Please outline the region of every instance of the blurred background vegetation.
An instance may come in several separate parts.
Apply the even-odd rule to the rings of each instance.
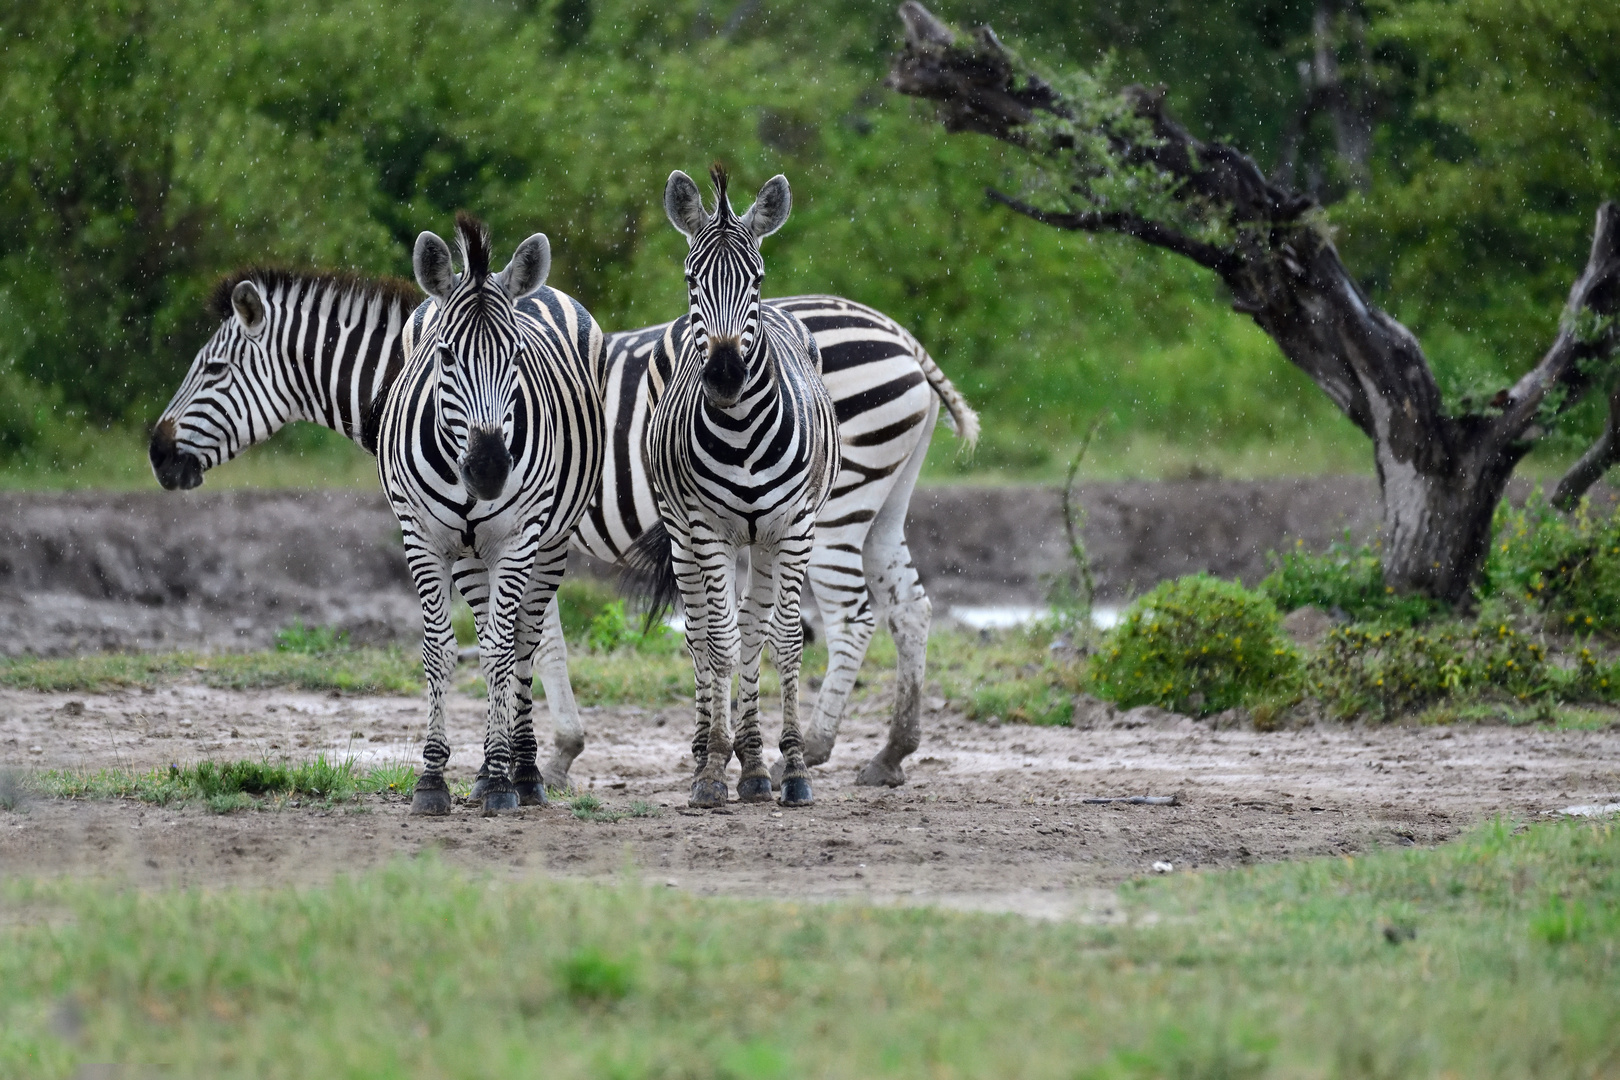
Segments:
[[[681,239],[663,220],[659,194],[671,167],[696,172],[721,157],[748,188],[781,170],[794,184],[795,217],[769,245],[767,294],[831,291],[875,305],[911,327],[985,416],[985,440],[970,461],[941,435],[929,464],[930,477],[1053,478],[1096,417],[1107,418],[1086,467],[1091,476],[1257,475],[1370,469],[1367,444],[1246,319],[1230,312],[1210,274],[1124,239],[1059,234],[988,203],[984,186],[1007,183],[1013,163],[989,140],[947,136],[881,84],[901,29],[891,0],[250,0],[74,0],[0,10],[0,485],[148,486],[143,436],[212,326],[202,301],[214,277],[244,262],[276,262],[409,275],[409,247],[419,229],[445,230],[458,207],[486,216],[502,248],[543,229],[557,253],[551,283],[581,298],[609,331],[662,321],[682,311]],[[1327,203],[1348,263],[1375,299],[1419,333],[1453,399],[1493,392],[1548,344],[1600,200],[1620,194],[1620,8],[1561,0],[1381,3],[1203,0],[937,0],[934,10],[960,24],[987,22],[1027,54],[1059,67],[1106,65],[1109,80],[1166,83],[1174,112],[1198,134],[1227,139]],[[332,435],[296,424],[266,450],[219,470],[213,484],[371,483],[372,465]],[[1365,122],[1364,152],[1353,155],[1312,92],[1325,54]],[[1539,455],[1552,467],[1598,419],[1591,414]]]

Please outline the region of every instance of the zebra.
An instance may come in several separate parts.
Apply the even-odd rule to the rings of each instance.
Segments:
[[[977,439],[978,417],[915,337],[884,314],[849,299],[811,294],[764,301],[800,319],[814,334],[840,422],[841,468],[818,524],[808,576],[829,649],[829,664],[805,736],[806,763],[818,765],[829,759],[846,705],[876,626],[887,622],[898,651],[896,697],[887,744],[858,771],[858,784],[903,784],[903,759],[917,747],[930,604],[910,557],[904,531],[906,511],[941,407],[965,447]],[[374,453],[376,431],[365,410],[396,377],[404,359],[403,339],[421,295],[414,282],[249,266],[225,275],[215,289],[210,307],[223,321],[201,350],[153,430],[149,453],[154,474],[165,489],[196,487],[207,470],[267,439],[287,421],[306,420],[337,430]],[[658,521],[640,450],[652,389],[668,372],[652,370],[657,348],[671,324],[608,335],[604,347],[604,401],[610,425],[601,489],[574,536],[574,548],[608,562],[620,562],[636,538]],[[533,667],[541,677],[555,728],[553,753],[541,770],[548,786],[566,789],[571,764],[584,747],[584,731],[568,679],[566,651],[555,604],[549,609]],[[520,745],[532,737],[532,689],[520,659],[515,730]]]
[[[202,484],[204,473],[268,438],[291,420],[305,420],[337,431],[371,448],[375,433],[366,431],[369,408],[396,380],[404,360],[403,337],[409,317],[422,301],[416,285],[397,278],[366,278],[344,273],[300,272],[274,267],[248,267],[223,277],[214,287],[207,308],[223,321],[198,353],[153,430],[147,453],[155,476],[165,490],[190,489]]]
[[[723,807],[727,800],[726,769],[734,749],[742,767],[737,796],[744,802],[769,800],[773,785],[761,753],[758,688],[762,648],[768,638],[781,679],[781,806],[810,806],[813,798],[798,719],[798,681],[803,643],[800,602],[817,521],[840,465],[835,405],[821,378],[821,358],[810,330],[791,315],[761,303],[761,241],[784,225],[792,208],[789,184],[780,173],[766,182],[750,208],[738,217],[729,205],[726,170],[717,164],[710,170],[716,198],[714,213],[706,213],[698,186],[682,171],[671,172],[664,194],[665,213],[690,244],[684,267],[690,311],[671,325],[660,346],[669,358],[669,378],[656,390],[643,445],[661,523],[637,540],[630,563],[652,566],[658,579],[654,605],[673,575],[685,609],[686,643],[694,665],[696,730],[692,747],[696,770],[688,803],[695,807]],[[738,554],[750,554],[749,582],[739,605],[734,583]],[[729,713],[732,673],[739,673],[737,736],[733,745]]]
[[[450,754],[444,723],[444,697],[459,655],[450,620],[451,581],[475,604],[481,666],[488,691],[484,759],[487,780],[481,795],[486,814],[544,802],[544,782],[534,766],[534,735],[514,729],[515,682],[526,678],[544,618],[566,569],[569,540],[599,486],[605,436],[600,388],[603,335],[591,315],[572,297],[544,286],[551,255],[545,234],[535,234],[520,244],[505,270],[491,274],[489,231],[477,218],[458,213],[455,228],[463,273],[454,273],[450,248],[431,231],[419,235],[412,257],[417,282],[431,299],[414,313],[406,338],[406,362],[375,413],[379,480],[402,529],[406,560],[422,602],[424,625],[422,654],[430,705],[423,774],[417,781],[411,813],[443,815],[452,807],[444,770]]]

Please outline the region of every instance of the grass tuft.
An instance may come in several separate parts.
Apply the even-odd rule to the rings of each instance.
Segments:
[[[161,805],[197,802],[218,813],[257,808],[268,797],[308,796],[328,802],[345,802],[361,791],[381,791],[379,784],[407,782],[414,789],[414,773],[406,766],[375,767],[365,778],[357,774],[353,760],[333,761],[320,754],[313,761],[297,764],[262,761],[202,762],[183,767],[173,763],[168,768],[143,771],[104,769],[95,771],[47,770],[34,777],[31,786],[47,797],[87,799],[129,798]]]

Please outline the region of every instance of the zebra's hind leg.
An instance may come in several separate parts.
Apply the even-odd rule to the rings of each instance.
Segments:
[[[902,761],[917,749],[920,743],[920,720],[921,696],[926,665],[926,644],[931,621],[931,603],[925,595],[890,608],[887,614],[897,653],[895,697],[888,738],[883,748],[860,767],[855,783],[862,786],[899,786],[907,782]]]
[[[886,617],[897,651],[894,709],[886,745],[858,771],[856,784],[867,786],[898,786],[906,783],[902,760],[915,751],[920,743],[920,705],[926,666],[926,645],[931,622],[931,606],[914,565],[904,535],[905,515],[929,442],[924,438],[911,454],[867,534],[862,558],[870,594],[880,622]]]
[[[771,774],[764,764],[759,705],[759,689],[762,655],[775,601],[776,584],[772,558],[756,550],[751,561],[749,585],[740,610],[738,622],[741,642],[737,729],[734,749],[743,770],[737,788],[739,802],[769,802],[772,794]]]
[[[555,790],[570,791],[569,774],[572,764],[585,747],[585,737],[578,706],[572,692],[567,665],[567,654],[557,601],[555,597],[547,610],[535,659],[551,716],[554,730],[554,748],[551,758],[540,770],[545,786]]]
[[[450,619],[450,581],[446,561],[420,541],[411,527],[403,529],[407,561],[422,604],[424,623],[422,655],[429,696],[429,717],[427,737],[423,753],[424,771],[415,786],[410,812],[414,815],[442,816],[451,813],[452,799],[443,773],[450,754],[444,720],[444,704],[447,687],[457,660],[457,649]]]

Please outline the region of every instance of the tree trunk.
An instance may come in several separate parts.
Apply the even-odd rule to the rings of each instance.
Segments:
[[[1086,211],[1049,211],[991,189],[989,196],[1038,221],[1064,229],[1120,232],[1183,255],[1217,273],[1232,292],[1234,309],[1249,315],[1372,441],[1383,498],[1385,584],[1451,602],[1465,599],[1489,549],[1491,519],[1514,467],[1553,419],[1598,380],[1613,380],[1606,366],[1620,343],[1620,213],[1608,202],[1599,210],[1590,261],[1571,291],[1562,330],[1541,362],[1478,414],[1450,415],[1415,335],[1367,300],[1343,264],[1313,201],[1269,182],[1251,159],[1223,144],[1199,141],[1165,113],[1163,90],[1126,87],[1116,109],[1148,123],[1149,137],[1114,121],[1098,102],[1069,102],[1003,46],[988,27],[961,37],[912,0],[900,7],[907,29],[907,48],[893,60],[888,84],[902,93],[935,100],[947,131],[976,131],[1023,147],[1038,164],[1049,163]],[[1100,165],[1073,152],[1105,140],[1128,167],[1149,164],[1175,183],[1175,196],[1188,210],[1180,219],[1121,205],[1089,191]]]

